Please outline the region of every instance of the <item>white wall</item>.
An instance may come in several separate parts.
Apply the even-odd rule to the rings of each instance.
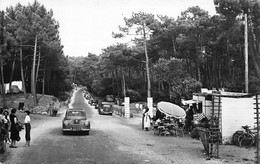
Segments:
[[[233,98],[223,97],[221,98],[222,106],[222,138],[224,145],[225,143],[229,143],[232,141],[232,137],[236,130],[242,129],[241,126],[248,125],[251,127],[249,128],[254,128],[254,121],[255,123],[254,116],[255,109],[253,96],[252,98]]]
[[[22,81],[14,81],[13,80],[12,85],[17,85],[21,92],[22,90]],[[9,83],[6,83],[5,86],[5,92],[6,94],[9,89]]]

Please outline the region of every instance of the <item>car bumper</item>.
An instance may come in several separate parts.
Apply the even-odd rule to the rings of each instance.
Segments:
[[[73,128],[69,129],[63,129],[63,131],[90,131],[90,129],[78,129]]]
[[[113,114],[113,111],[107,111],[101,110],[101,113],[104,114]]]
[[[63,129],[61,130],[66,131],[90,131],[90,128],[89,127],[75,126],[63,126]]]

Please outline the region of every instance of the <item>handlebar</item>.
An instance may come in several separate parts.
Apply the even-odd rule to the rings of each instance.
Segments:
[[[247,130],[251,127],[247,125],[246,125],[241,127],[244,129]]]

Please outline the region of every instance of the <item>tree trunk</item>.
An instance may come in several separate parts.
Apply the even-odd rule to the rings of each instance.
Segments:
[[[34,50],[33,61],[31,73],[31,93],[33,97],[33,102],[36,107],[37,103],[36,91],[35,76],[35,68],[36,62],[37,46],[37,34],[35,37],[35,43]]]
[[[113,69],[112,74],[112,83],[113,95],[115,98],[115,87],[114,86],[115,82],[113,81],[115,81],[114,77],[115,79],[114,71]]]
[[[151,97],[151,86],[150,77],[149,62],[148,54],[147,49],[146,37],[145,26],[143,28],[144,45],[144,48],[146,61],[146,65],[147,79],[147,97]]]
[[[24,74],[23,65],[23,61],[22,57],[23,59],[22,51],[22,47],[19,48],[20,52],[20,59],[21,73],[22,84],[22,88],[25,98],[27,97],[26,89],[25,82]]]
[[[2,86],[1,84],[2,90],[3,103],[3,107],[6,108],[5,99],[5,86],[4,79],[3,66],[3,62],[2,53],[0,58],[1,70],[1,82]]]
[[[10,77],[9,86],[9,92],[12,93],[13,93],[12,89],[11,89],[13,77],[13,76],[15,65],[16,60],[15,62],[15,55],[14,57],[12,65],[12,68]]]
[[[122,84],[123,96],[126,97],[126,90],[125,79],[123,71],[121,69],[122,75]]]
[[[42,94],[45,94],[45,83],[46,69],[46,60],[45,58],[44,69],[43,78],[43,82],[42,86],[43,84],[42,89]]]
[[[39,71],[40,66],[41,54],[39,49],[38,58],[37,67],[36,71],[35,82],[35,87],[37,91],[37,82]]]
[[[4,18],[4,11],[2,11],[1,14],[1,31],[0,46],[0,63],[1,67],[0,65],[1,69],[0,67],[1,71],[1,85],[2,83],[1,87],[2,91],[3,103],[3,107],[6,107],[5,102],[5,85],[4,81],[3,66],[3,58],[4,54],[3,53],[4,37],[4,20],[3,22]]]

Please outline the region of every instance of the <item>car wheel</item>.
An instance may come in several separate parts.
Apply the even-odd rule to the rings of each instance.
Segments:
[[[88,135],[89,135],[89,131],[86,131],[85,134]]]
[[[67,132],[65,131],[63,131],[63,135],[67,135]]]

